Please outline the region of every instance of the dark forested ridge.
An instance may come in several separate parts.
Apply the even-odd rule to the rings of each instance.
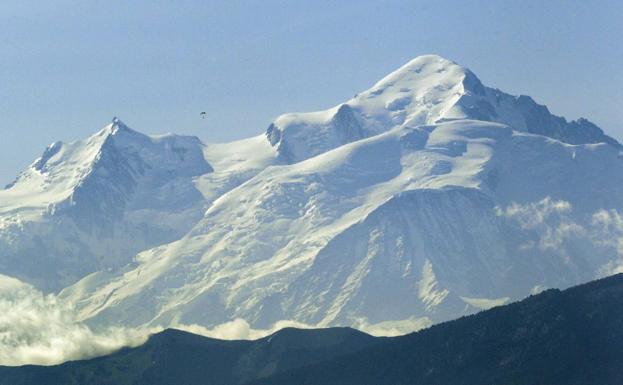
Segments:
[[[371,384],[425,384],[429,385],[494,384],[600,385],[623,384],[623,275],[620,274],[563,291],[549,290],[519,302],[435,326],[420,332],[393,338],[375,338],[348,328],[308,330],[284,329],[269,337],[254,341],[221,341],[174,330],[168,330],[153,336],[143,346],[124,350],[108,356],[49,367],[36,366],[0,367],[0,384],[119,384],[176,384],[286,384],[290,385]]]
[[[286,328],[268,337],[253,341],[228,341],[213,339],[173,329],[169,329],[154,335],[142,346],[123,350],[108,356],[88,360],[71,362],[49,367],[41,366],[0,367],[0,385],[30,384],[34,385],[99,384],[121,385],[128,384],[170,385],[221,384],[226,385],[243,384],[253,379],[354,352],[376,343],[380,340],[351,328],[337,328],[310,330]]]
[[[324,384],[393,384],[459,385],[463,384],[494,385],[514,384],[553,385],[623,384],[623,275],[621,274],[562,291],[549,290],[519,302],[435,326],[417,333],[395,338],[359,352],[270,377],[253,384]]]

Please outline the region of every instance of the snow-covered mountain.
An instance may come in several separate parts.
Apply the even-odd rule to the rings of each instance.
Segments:
[[[52,143],[37,160],[0,194],[0,264],[2,271],[34,283],[46,290],[59,289],[95,270],[125,266],[138,251],[180,238],[201,218],[204,199],[192,183],[192,178],[213,171],[202,153],[204,145],[196,138],[171,135],[152,138],[131,130],[116,118],[112,123],[86,140],[67,144],[60,142]]]
[[[86,141],[66,145],[54,144],[0,196],[0,254],[0,273],[17,276],[51,290],[82,279],[63,290],[60,296],[75,303],[81,318],[95,324],[153,325],[190,324],[213,326],[239,317],[260,328],[284,319],[319,325],[385,325],[397,328],[415,328],[506,302],[552,286],[565,287],[619,270],[623,264],[616,248],[623,237],[623,158],[620,144],[585,119],[568,122],[526,96],[515,97],[484,86],[472,72],[439,56],[418,57],[350,100],[326,111],[282,115],[270,125],[265,135],[233,143],[204,146],[198,139],[174,136],[150,137],[138,134],[117,121]]]
[[[281,156],[291,162],[297,162],[317,155],[350,142],[379,134],[397,126],[412,127],[452,120],[469,119],[501,123],[520,131],[542,135],[571,144],[599,143],[603,142],[618,146],[617,142],[603,133],[601,129],[585,119],[569,122],[563,118],[552,115],[545,106],[539,105],[526,95],[516,97],[482,85],[479,79],[469,70],[442,58],[433,55],[418,57],[345,103],[328,110],[319,112],[286,114],[279,117],[269,128],[267,134],[271,143],[277,147]]]

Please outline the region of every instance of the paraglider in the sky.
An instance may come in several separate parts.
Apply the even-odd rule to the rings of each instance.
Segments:
[[[205,119],[207,117],[207,113],[205,112],[201,112],[200,115],[202,119]]]

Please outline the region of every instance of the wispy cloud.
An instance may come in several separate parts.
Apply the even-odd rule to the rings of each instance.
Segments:
[[[111,328],[97,332],[85,325],[76,321],[72,307],[51,295],[45,295],[30,286],[10,277],[0,275],[0,365],[15,365],[30,364],[51,365],[70,360],[89,358],[107,354],[126,346],[135,346],[144,342],[152,330],[146,330]]]
[[[281,320],[264,329],[255,329],[244,319],[240,318],[224,323],[211,328],[207,328],[203,326],[194,324],[189,325],[178,323],[171,324],[170,327],[213,338],[228,340],[252,340],[268,336],[284,328],[291,327],[302,329],[310,329],[326,327],[318,325],[310,324],[289,320]],[[371,323],[365,318],[356,318],[349,326],[374,336],[394,336],[401,335],[420,330],[433,324],[430,319],[426,317],[412,317],[402,320],[394,320],[375,323]]]
[[[45,295],[31,286],[11,277],[0,275],[0,365],[14,366],[27,364],[52,365],[72,360],[86,359],[109,354],[123,347],[137,346],[145,342],[151,334],[161,331],[163,327],[149,328],[132,328],[112,327],[100,329],[94,329],[76,319],[76,314],[72,305],[53,295]],[[270,335],[286,327],[305,328],[316,328],[320,326],[289,320],[278,321],[266,329],[254,329],[245,319],[236,319],[210,328],[194,324],[171,323],[170,327],[213,338],[229,340],[247,339],[252,340]],[[414,331],[430,325],[428,318],[411,318],[405,320],[384,322],[373,324],[364,319],[355,320],[352,326],[370,334],[381,336],[399,335]]]
[[[589,245],[584,251],[592,250],[593,255],[584,255],[585,258],[603,258],[610,259],[595,270],[596,278],[623,272],[623,215],[616,210],[600,210],[588,216],[588,220],[581,220],[579,224],[571,215],[573,208],[569,202],[546,197],[541,201],[523,204],[513,203],[506,207],[496,207],[496,214],[518,224],[520,229],[533,232],[538,235],[538,239],[529,241],[520,247],[525,250],[536,247],[549,252],[565,253],[565,249],[571,250],[580,244]]]
[[[499,306],[506,304],[510,299],[509,297],[498,298],[494,299],[486,298],[477,298],[465,297],[461,296],[460,298],[466,303],[478,309],[483,310],[487,310]]]
[[[572,207],[569,202],[562,200],[554,200],[550,197],[546,197],[540,201],[525,204],[521,204],[514,202],[506,207],[496,207],[496,215],[502,216],[516,220],[523,230],[533,229],[545,223],[550,217],[563,215],[570,212]]]
[[[610,261],[602,266],[600,270],[600,274],[605,276],[623,272],[623,216],[616,210],[600,210],[593,215],[592,222],[593,227],[598,231],[601,236],[595,239],[595,242],[603,246],[616,249],[618,255],[617,259]]]
[[[411,317],[403,320],[395,320],[376,323],[371,323],[365,318],[358,319],[352,326],[357,329],[369,334],[377,337],[384,336],[389,337],[403,335],[426,328],[432,325],[432,321],[427,317]]]
[[[239,318],[219,325],[212,328],[208,328],[200,325],[194,324],[186,325],[188,324],[175,323],[171,324],[170,327],[213,338],[228,340],[252,340],[264,337],[272,334],[281,329],[288,327],[292,327],[302,329],[310,329],[317,326],[289,320],[278,321],[268,328],[264,329],[253,329],[246,320]]]

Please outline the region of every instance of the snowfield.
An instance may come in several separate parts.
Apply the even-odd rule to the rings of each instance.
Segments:
[[[619,241],[623,242],[623,160],[621,145],[587,120],[567,122],[526,96],[516,97],[484,86],[471,71],[436,55],[417,57],[351,100],[322,112],[282,114],[261,136],[225,144],[204,144],[196,138],[171,135],[151,137],[135,132],[117,120],[89,139],[72,144],[55,143],[5,190],[0,190],[0,273],[28,282],[75,305],[78,319],[95,327],[192,325],[212,327],[241,318],[252,327],[266,329],[283,320],[321,326],[348,325],[363,328],[382,325],[404,332],[508,302],[549,287],[566,287],[623,269]]]

